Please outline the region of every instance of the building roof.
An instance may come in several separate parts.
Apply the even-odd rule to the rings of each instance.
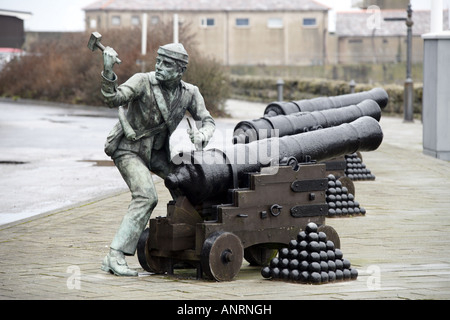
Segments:
[[[31,18],[32,14],[31,12],[17,11],[10,10],[0,9],[0,15],[3,16],[8,16],[15,17],[21,20],[25,20]]]
[[[154,11],[244,11],[327,11],[331,8],[312,0],[222,0],[99,0],[83,8],[86,11],[96,11],[100,10],[109,11],[139,11],[143,10]]]
[[[384,18],[406,18],[407,16],[406,10],[380,10],[381,18],[379,21],[379,28],[374,28],[376,24],[376,19],[374,19],[374,12],[363,10],[356,10],[352,11],[337,12],[336,21],[336,34],[341,37],[368,37],[373,35],[380,36],[405,36],[407,32],[406,21],[385,21]],[[414,36],[420,36],[430,32],[430,24],[431,12],[427,10],[418,10],[413,12],[412,19],[414,23],[412,30]],[[444,22],[443,26],[445,31],[449,29],[449,14],[448,10],[444,10]]]

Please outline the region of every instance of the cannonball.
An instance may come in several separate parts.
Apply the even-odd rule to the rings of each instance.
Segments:
[[[320,284],[321,282],[321,274],[318,272],[312,272],[309,276],[309,281],[313,284]]]
[[[303,283],[307,283],[309,280],[309,272],[305,271],[301,271],[299,277],[299,281]]]
[[[329,270],[328,272],[328,276],[329,282],[333,282],[336,281],[336,273],[333,271]]]
[[[288,279],[289,279],[290,270],[287,268],[285,268],[281,270],[280,275],[281,279],[287,280]]]
[[[336,265],[334,261],[329,260],[327,263],[328,263],[328,271],[334,271],[332,272],[336,271]]]
[[[309,255],[307,251],[305,250],[303,250],[299,252],[297,259],[300,261],[305,261],[307,260]]]
[[[317,272],[317,273],[321,271],[321,267],[319,263],[317,262],[313,262],[309,264],[308,272],[309,271],[311,273]]]
[[[326,242],[327,250],[335,250],[335,247],[333,241],[329,240]]]
[[[289,269],[293,270],[294,269],[298,269],[299,265],[299,261],[296,259],[292,259],[291,261],[290,259],[289,265]]]
[[[291,259],[297,259],[298,255],[298,251],[297,249],[293,249],[289,251],[288,258]]]
[[[328,261],[328,256],[327,251],[321,251],[319,252],[320,258],[320,260],[323,261]]]
[[[343,260],[343,265],[344,269],[350,269],[351,265],[350,261],[347,259],[343,259],[342,262]]]
[[[283,248],[279,250],[279,256],[281,259],[286,258],[288,257],[289,253],[289,249],[287,248]]]
[[[350,280],[351,278],[351,273],[349,269],[344,269],[343,272],[343,279],[346,280]]]
[[[307,235],[305,231],[300,231],[297,236],[297,240],[300,244],[300,242],[307,239]]]
[[[279,263],[279,258],[276,257],[272,259],[270,263],[270,267],[273,268],[278,267]]]
[[[336,266],[336,270],[343,270],[343,264],[342,260],[338,259],[337,259],[334,261]]]
[[[335,252],[332,250],[328,250],[327,253],[327,260],[332,261],[336,260],[335,259]]]
[[[296,249],[298,244],[298,241],[296,240],[290,240],[289,245],[288,243],[288,248],[291,249]]]
[[[314,232],[312,233],[317,233],[318,228],[317,224],[316,224],[312,222],[308,223],[305,229],[306,233],[308,234]]]
[[[320,246],[318,242],[316,241],[311,241],[307,246],[308,253],[309,252],[320,252]]]
[[[326,272],[322,271],[320,275],[321,275],[321,283],[328,283],[329,281],[328,272]]]
[[[350,270],[351,274],[351,278],[352,280],[356,280],[358,276],[358,272],[357,269],[351,268]]]
[[[280,268],[287,268],[289,265],[289,260],[288,258],[284,258],[280,260],[279,265]]]
[[[320,263],[321,271],[328,272],[328,263],[325,261],[321,261]]]
[[[305,261],[301,261],[299,265],[299,270],[302,271],[307,271],[309,269],[309,265],[308,261],[304,260]]]
[[[280,269],[277,267],[271,269],[271,274],[272,278],[276,279],[280,278]]]
[[[326,242],[327,240],[327,235],[323,232],[318,232],[319,240],[319,241]]]
[[[319,237],[317,232],[312,232],[308,234],[308,236],[307,241],[312,242],[314,241],[317,242],[319,241]]]
[[[261,274],[263,277],[263,278],[267,279],[271,278],[271,268],[270,268],[267,266],[263,268],[262,267]]]
[[[343,271],[338,269],[335,272],[337,282],[338,281],[339,281],[343,280]]]
[[[289,275],[289,279],[293,281],[298,281],[300,276],[300,272],[296,269],[291,269]]]
[[[317,252],[311,252],[310,254],[309,252],[309,256],[308,258],[309,262],[319,262],[321,261],[320,256],[321,255]]]
[[[306,240],[301,241],[298,245],[298,250],[303,251],[301,250],[305,250],[307,249],[308,243]]]
[[[341,250],[336,248],[334,252],[335,252],[335,258],[337,259],[341,259],[343,258],[343,254]]]

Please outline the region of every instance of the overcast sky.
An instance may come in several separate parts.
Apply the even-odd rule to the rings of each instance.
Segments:
[[[82,8],[89,4],[95,2],[95,0],[0,0],[0,9],[23,11],[31,12],[33,14],[31,18],[25,21],[25,31],[84,31],[84,12]],[[351,0],[315,0],[338,10],[344,10],[351,7]],[[431,1],[427,0],[412,0],[413,9],[417,10],[422,9],[429,9]],[[444,0],[444,8],[449,8],[450,0]]]

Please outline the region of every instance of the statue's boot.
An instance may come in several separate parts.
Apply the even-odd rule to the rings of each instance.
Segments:
[[[138,276],[138,272],[129,268],[125,260],[124,256],[119,255],[115,255],[110,253],[106,255],[103,261],[101,268],[103,271],[112,273],[118,276]]]

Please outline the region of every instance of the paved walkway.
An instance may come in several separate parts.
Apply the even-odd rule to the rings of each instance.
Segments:
[[[8,225],[0,226],[0,299],[134,299],[173,300],[177,299],[238,300],[347,299],[450,299],[450,164],[421,154],[422,126],[420,122],[405,124],[401,119],[384,117],[381,122],[386,138],[378,151],[363,154],[365,163],[378,178],[374,182],[356,182],[356,198],[367,211],[365,217],[327,219],[327,223],[335,228],[339,234],[344,255],[360,273],[356,281],[335,283],[316,286],[266,280],[260,276],[260,268],[250,267],[245,261],[235,281],[220,283],[195,279],[195,270],[180,270],[172,277],[145,273],[140,267],[136,257],[127,258],[129,265],[142,271],[138,278],[120,278],[101,271],[100,265],[131,197],[127,192],[75,206],[71,208]],[[152,217],[165,215],[165,207],[169,197],[162,181],[157,179],[160,201]]]

